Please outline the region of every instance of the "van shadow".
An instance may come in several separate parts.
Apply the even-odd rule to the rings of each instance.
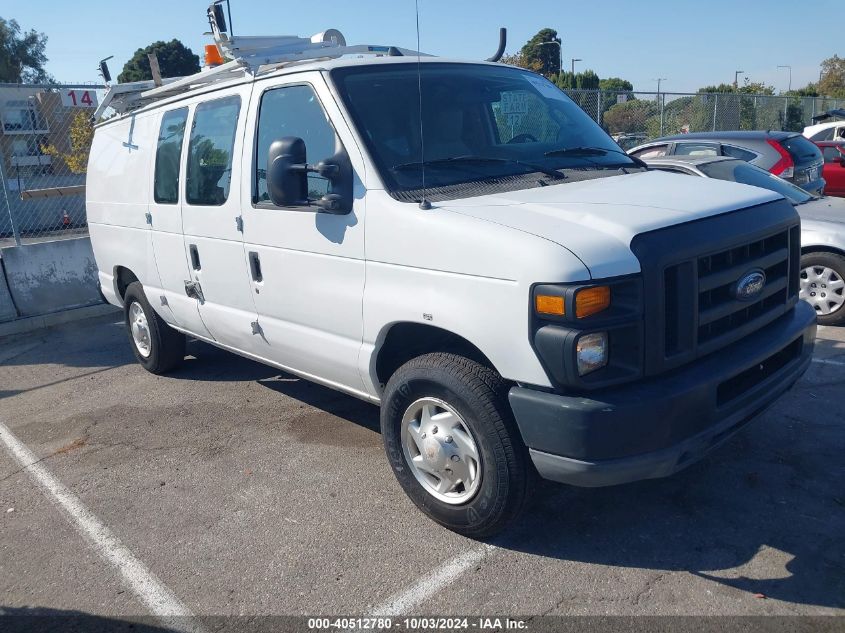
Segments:
[[[255,382],[275,392],[372,431],[380,433],[379,412],[377,407],[353,397],[287,373],[281,370],[231,353],[201,341],[190,340],[188,344],[188,356],[183,366],[169,376],[181,380]]]
[[[823,401],[833,395],[824,391],[836,384],[814,375],[813,381],[803,380],[779,404],[704,461],[673,477],[602,489],[580,489],[540,481],[529,509],[512,527],[491,542],[502,548],[555,559],[668,572],[683,571],[739,590],[789,602],[828,607],[845,607],[845,498],[841,488],[843,471],[841,455],[845,453],[845,428],[842,415],[837,424],[818,424],[814,410],[801,404],[811,390]],[[272,390],[379,433],[378,409],[359,400],[195,341],[188,350],[200,360],[189,362],[175,377],[192,380],[254,380]],[[840,368],[839,382],[845,374]]]
[[[152,617],[126,619],[101,616],[77,610],[67,610],[42,607],[9,607],[0,605],[0,628],[7,633],[29,633],[36,631],[43,633],[112,633],[120,632],[133,633],[174,633],[185,630],[181,625],[186,618],[173,618],[173,627],[163,626]]]

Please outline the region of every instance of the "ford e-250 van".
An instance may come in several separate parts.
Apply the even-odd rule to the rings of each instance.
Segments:
[[[669,475],[702,457],[774,402],[802,375],[811,360],[816,326],[814,309],[799,300],[800,219],[790,203],[770,191],[708,179],[694,180],[648,170],[624,153],[580,108],[545,78],[515,67],[402,55],[384,54],[315,59],[254,70],[234,68],[205,83],[201,77],[144,89],[115,116],[96,126],[88,170],[86,209],[103,292],[110,303],[123,307],[134,354],[153,373],[171,372],[183,360],[187,335],[379,405],[386,454],[401,486],[423,512],[449,529],[480,538],[498,531],[523,506],[534,475],[578,486],[604,486]]]

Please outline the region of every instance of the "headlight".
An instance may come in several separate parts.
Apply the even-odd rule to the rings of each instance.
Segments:
[[[576,346],[576,355],[579,375],[583,376],[599,369],[607,365],[608,361],[608,336],[606,332],[599,332],[582,335],[578,340]]]

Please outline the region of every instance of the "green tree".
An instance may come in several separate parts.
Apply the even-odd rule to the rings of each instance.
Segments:
[[[559,75],[561,70],[560,66],[561,42],[556,30],[549,28],[543,28],[522,47],[520,53],[530,68],[534,69],[535,64],[539,66],[535,70],[547,77]]]
[[[20,25],[13,19],[8,21],[0,17],[0,82],[17,83],[35,83],[46,82],[52,79],[44,69],[44,64],[48,61],[45,53],[47,38],[43,33],[39,33],[34,30],[22,32]]]
[[[143,49],[137,49],[133,56],[124,66],[122,71],[118,77],[118,82],[123,83],[153,79],[147,54],[155,53],[158,59],[161,74],[163,78],[185,76],[200,72],[199,57],[177,39],[173,39],[169,42],[157,41]]]
[[[531,62],[528,61],[520,51],[512,55],[505,55],[501,58],[500,62],[504,64],[515,66],[536,72],[540,70],[541,65],[539,61]]]
[[[845,60],[834,53],[833,57],[824,60],[821,65],[821,78],[818,85],[819,92],[823,95],[835,98],[845,98]]]
[[[819,97],[820,95],[818,88],[818,84],[811,82],[804,87],[787,92],[786,95],[790,96],[803,97]]]
[[[565,71],[559,74],[555,79],[555,83],[562,89],[573,90],[598,90],[600,86],[600,78],[594,71],[589,70],[573,74]]]
[[[655,116],[659,116],[659,107],[656,102],[649,100],[632,100],[612,106],[603,116],[603,123],[610,133],[616,134],[621,133],[631,133],[646,132],[649,119]]]
[[[606,112],[620,101],[619,97],[622,96],[621,102],[634,101],[636,98],[633,92],[633,85],[629,81],[619,78],[609,78],[607,79],[601,79],[599,83],[599,88],[602,92],[602,112]]]
[[[87,170],[87,163],[93,138],[93,128],[89,112],[84,110],[79,110],[75,115],[71,123],[69,132],[70,142],[70,151],[65,154],[52,145],[41,148],[44,153],[61,159],[73,174],[84,174]]]

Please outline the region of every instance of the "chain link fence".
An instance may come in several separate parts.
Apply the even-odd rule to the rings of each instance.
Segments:
[[[67,85],[34,85],[0,84],[0,202],[0,246],[6,246],[87,234],[84,190],[87,161],[93,130],[90,118],[104,93],[104,86],[83,84]]]
[[[645,141],[667,135],[706,131],[763,130],[786,130],[799,132],[813,123],[812,117],[832,109],[845,107],[845,99],[758,95],[735,93],[684,94],[680,93],[617,92],[593,90],[565,90],[568,95],[627,149]]]
[[[103,86],[91,84],[63,85],[34,85],[0,84],[0,247],[88,233],[84,199],[85,172],[92,133],[90,117],[105,92]],[[831,109],[845,107],[845,100],[738,94],[696,94],[585,90],[566,90],[569,96],[616,139],[625,150],[648,140],[671,134],[706,131],[787,129],[799,132],[812,123],[812,117]]]

